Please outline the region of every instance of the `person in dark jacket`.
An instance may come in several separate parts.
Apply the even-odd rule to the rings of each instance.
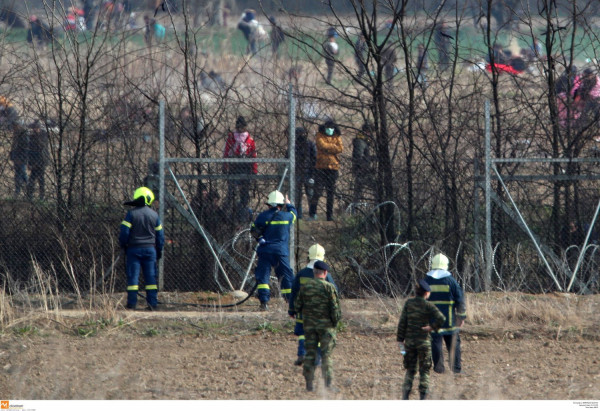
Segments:
[[[360,33],[358,36],[356,41],[354,45],[354,54],[355,62],[357,66],[357,76],[360,80],[366,73],[366,62],[368,55],[368,49],[364,34]]]
[[[420,379],[419,386],[420,400],[426,399],[429,389],[429,373],[432,365],[431,348],[429,333],[440,329],[446,319],[436,306],[427,300],[431,293],[431,288],[425,280],[421,279],[416,286],[416,296],[406,301],[402,311],[397,330],[397,339],[400,349],[404,356],[404,365],[406,372],[403,387],[403,400],[408,400],[416,373],[418,367]]]
[[[16,121],[11,124],[12,126],[13,138],[11,148],[9,155],[10,159],[13,163],[14,169],[15,196],[20,196],[21,190],[26,187],[28,179],[27,170],[29,147],[29,135],[25,129]]]
[[[455,374],[460,374],[462,370],[461,363],[461,351],[459,331],[466,318],[466,305],[463,290],[448,270],[449,260],[445,255],[440,253],[432,258],[431,269],[427,274],[425,279],[431,288],[431,295],[429,299],[442,313],[446,318],[442,328],[431,334],[432,340],[432,356],[435,373],[445,373],[442,343],[445,343],[449,356],[449,366]]]
[[[305,336],[302,316],[296,310],[294,304],[295,300],[302,285],[306,283],[310,279],[314,278],[314,273],[313,268],[316,261],[325,261],[325,249],[319,244],[313,244],[308,250],[308,262],[307,266],[298,272],[294,278],[292,285],[291,297],[289,303],[288,313],[290,317],[295,318],[296,322],[294,330],[294,334],[298,337],[298,342],[297,359],[293,364],[298,366],[302,365],[306,354],[305,343]],[[326,276],[325,280],[334,285],[339,294],[339,291],[329,271]],[[319,351],[316,361],[319,362],[320,358],[320,353]]]
[[[309,202],[314,192],[314,171],[316,163],[316,159],[317,151],[315,143],[307,138],[308,134],[307,130],[303,127],[296,127],[295,154],[295,178],[296,182],[295,191],[295,199],[298,219],[302,219],[302,201],[303,193],[305,193]]]
[[[252,225],[250,230],[258,242],[257,253],[258,259],[255,274],[261,310],[267,311],[270,298],[270,278],[271,268],[274,267],[276,276],[281,282],[280,290],[283,297],[289,302],[293,277],[293,271],[290,265],[289,256],[289,242],[291,229],[296,220],[296,210],[287,196],[278,191],[274,191],[269,194],[267,201],[269,209],[260,213]]]
[[[39,184],[39,193],[40,199],[44,199],[45,195],[45,170],[50,158],[49,147],[48,133],[41,128],[41,124],[39,120],[36,120],[30,124],[29,145],[28,166],[29,164],[30,173],[27,185],[27,198],[32,199],[35,186],[36,182]]]
[[[27,43],[33,43],[37,39],[38,44],[44,45],[49,44],[52,40],[53,37],[52,30],[35,15],[31,15],[29,19],[29,23],[30,27],[27,33]]]
[[[333,120],[329,120],[319,127],[316,137],[317,154],[317,158],[315,174],[315,184],[314,193],[310,201],[309,215],[312,220],[316,219],[318,202],[325,188],[327,195],[326,213],[327,221],[333,221],[333,213],[335,186],[339,173],[340,162],[339,157],[343,150],[343,144],[340,130]]]
[[[127,309],[135,309],[137,304],[140,268],[143,272],[148,310],[156,310],[158,303],[158,291],[156,265],[157,261],[161,258],[164,245],[164,232],[159,216],[150,206],[154,200],[154,193],[148,187],[139,187],[134,193],[133,200],[123,204],[135,207],[128,211],[120,227],[119,243],[126,253],[127,291]]]
[[[270,38],[272,51],[274,56],[278,57],[279,53],[278,52],[280,46],[285,40],[285,34],[282,28],[278,24],[274,16],[269,16],[269,20],[272,26],[272,29],[270,33]]]
[[[424,89],[427,87],[427,72],[429,68],[428,57],[428,52],[423,43],[419,43],[418,47],[417,66],[417,73],[416,79],[418,84]]]
[[[353,203],[358,203],[364,199],[363,190],[372,180],[372,159],[370,149],[374,128],[372,124],[366,121],[361,128],[361,132],[359,132],[353,140],[352,165],[352,172],[354,179],[354,184]]]

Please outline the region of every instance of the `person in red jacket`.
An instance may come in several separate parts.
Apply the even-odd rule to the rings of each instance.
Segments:
[[[224,158],[257,158],[255,142],[247,130],[247,123],[243,116],[239,116],[236,121],[235,131],[228,133],[224,151]],[[239,204],[239,210],[246,210],[249,200],[249,179],[237,177],[229,181],[227,199],[226,204]],[[225,174],[238,175],[248,175],[252,174],[256,175],[258,171],[257,163],[224,163],[223,170]],[[235,203],[236,192],[239,193],[239,203]]]

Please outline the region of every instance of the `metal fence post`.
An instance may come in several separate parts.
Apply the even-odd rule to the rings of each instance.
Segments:
[[[289,184],[290,190],[289,197],[292,204],[297,205],[295,195],[296,191],[295,182],[295,115],[296,110],[293,85],[291,82],[289,85],[289,146],[288,150],[289,156]],[[295,270],[295,253],[293,252],[295,249],[295,229],[290,229],[290,240],[289,249],[291,250],[290,255],[290,266]],[[299,220],[296,220],[296,224],[299,224]]]
[[[164,189],[165,179],[165,129],[164,131],[165,123],[165,103],[163,99],[159,103],[159,217],[164,228],[165,220],[164,222],[165,210],[165,193]],[[162,258],[158,261],[158,285],[160,291],[164,288],[164,253]]]
[[[488,99],[485,102],[485,221],[485,265],[484,288],[485,291],[489,291],[491,285],[492,263],[492,236],[491,213],[491,181],[490,177],[491,169],[491,142],[490,119],[490,103]]]

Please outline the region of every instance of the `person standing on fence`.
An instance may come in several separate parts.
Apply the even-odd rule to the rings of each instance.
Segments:
[[[431,295],[429,299],[445,316],[446,320],[441,328],[431,334],[432,340],[432,356],[435,373],[445,373],[442,342],[444,342],[449,354],[449,366],[455,374],[460,374],[462,370],[461,365],[461,351],[459,331],[466,318],[466,304],[463,291],[461,287],[448,270],[449,260],[445,255],[440,253],[432,257],[431,270],[427,274],[425,279],[431,288]]]
[[[161,258],[164,245],[164,232],[159,216],[150,206],[155,198],[153,193],[148,187],[139,187],[134,193],[133,200],[123,204],[135,207],[128,211],[120,227],[119,243],[126,253],[127,293],[126,309],[135,309],[137,304],[140,268],[143,270],[147,305],[147,309],[152,311],[157,309],[158,301],[157,296],[158,292],[156,262]]]
[[[289,303],[293,278],[293,271],[290,265],[289,256],[289,242],[291,229],[296,220],[296,209],[291,203],[288,197],[277,191],[273,191],[268,195],[267,204],[269,209],[259,214],[251,227],[251,232],[258,241],[257,252],[258,259],[255,274],[261,310],[267,311],[270,298],[270,278],[271,268],[274,267],[276,275],[281,283],[280,287],[282,296]]]
[[[372,170],[371,143],[373,140],[373,134],[374,128],[372,124],[367,121],[365,121],[361,128],[361,130],[353,140],[352,165],[352,172],[354,179],[353,203],[357,205],[360,201],[364,200],[364,188],[369,185],[369,182],[372,181]]]
[[[295,300],[302,285],[314,277],[314,264],[318,261],[324,261],[325,257],[325,249],[319,244],[313,244],[308,250],[308,262],[307,266],[298,272],[294,278],[289,306],[288,313],[291,317],[296,319],[294,333],[298,338],[298,343],[297,358],[293,365],[302,366],[306,354],[305,341],[305,336],[302,315],[296,311],[294,304]],[[333,284],[337,291],[337,287],[330,273],[328,272],[325,279],[329,283]],[[319,362],[320,351],[318,352],[316,362]]]
[[[400,349],[404,356],[404,366],[406,370],[402,394],[404,400],[408,400],[412,387],[414,378],[418,368],[420,379],[419,386],[420,400],[426,399],[429,389],[429,374],[432,364],[430,332],[436,331],[443,325],[446,318],[435,305],[427,301],[432,290],[426,280],[419,280],[416,286],[416,296],[406,301],[402,311],[397,330],[397,339]]]
[[[338,323],[341,319],[341,311],[338,294],[334,285],[326,281],[327,273],[329,269],[328,265],[322,261],[316,261],[313,266],[314,278],[309,280],[301,287],[295,302],[295,309],[303,317],[306,340],[306,355],[303,365],[303,374],[305,378],[307,391],[314,391],[314,382],[315,362],[317,355],[317,348],[320,347],[322,358],[322,372],[326,388],[334,393],[340,391],[332,385],[333,375],[333,363],[331,355],[336,343],[336,330]]]
[[[27,185],[27,198],[32,199],[35,186],[36,182],[39,184],[39,198],[44,200],[45,194],[45,170],[50,158],[48,134],[46,130],[42,130],[40,120],[36,120],[30,124],[29,145],[28,166],[29,164],[30,173]]]
[[[256,148],[254,140],[247,130],[247,122],[243,116],[239,116],[236,121],[235,127],[235,131],[228,133],[224,151],[224,158],[257,158]],[[238,210],[246,212],[249,200],[249,189],[250,183],[249,179],[242,178],[234,179],[228,181],[228,190],[226,203],[234,205]],[[258,168],[257,163],[223,163],[223,172],[232,176],[255,175],[258,173]],[[235,202],[236,193],[239,193],[239,202]]]
[[[28,181],[27,169],[29,149],[29,135],[24,128],[20,125],[18,121],[13,121],[12,124],[13,139],[11,149],[9,155],[10,159],[13,163],[14,169],[15,197],[19,196],[22,189],[25,189]]]
[[[333,120],[329,120],[319,127],[316,137],[317,157],[315,176],[315,187],[313,196],[310,201],[309,214],[310,219],[317,220],[317,206],[324,187],[327,195],[326,212],[327,221],[333,221],[333,212],[335,187],[339,172],[340,163],[339,156],[343,150],[343,144],[340,130]]]

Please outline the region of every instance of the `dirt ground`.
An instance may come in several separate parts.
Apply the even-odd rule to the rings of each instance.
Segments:
[[[16,317],[0,330],[0,396],[4,399],[53,400],[158,399],[181,400],[275,400],[332,399],[357,400],[400,400],[404,371],[395,340],[395,332],[401,301],[374,299],[343,301],[344,319],[334,354],[335,382],[341,393],[332,394],[324,390],[320,379],[315,393],[305,393],[301,368],[292,364],[296,354],[296,339],[292,333],[293,324],[280,300],[276,300],[269,313],[257,312],[256,301],[251,300],[239,308],[180,311],[174,306],[159,312],[134,311],[95,312],[88,310],[68,310]],[[600,399],[600,320],[598,316],[600,296],[542,298],[503,294],[491,296],[469,296],[469,319],[462,332],[464,376],[431,374],[431,398],[438,400],[555,400]]]

